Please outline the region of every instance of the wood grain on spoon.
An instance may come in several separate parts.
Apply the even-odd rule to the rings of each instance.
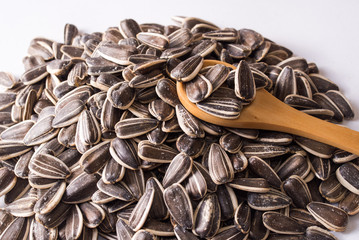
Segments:
[[[189,101],[186,95],[185,86],[182,82],[177,82],[177,90],[179,98],[183,106],[196,117],[202,120],[218,125],[226,127],[255,129],[270,130],[284,132],[309,138],[323,143],[328,144],[343,150],[359,155],[359,132],[352,130],[348,128],[324,121],[301,112],[285,104],[263,89],[257,90],[256,98],[250,105],[244,106],[238,119],[229,120],[213,116],[201,110],[193,103]],[[204,60],[203,67],[219,64],[223,64],[235,70],[235,67],[227,63],[214,60]]]

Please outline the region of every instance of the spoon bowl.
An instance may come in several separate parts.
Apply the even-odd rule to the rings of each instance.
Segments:
[[[262,88],[257,91],[255,99],[251,104],[244,106],[238,119],[224,119],[208,114],[200,109],[186,97],[185,83],[177,82],[177,93],[181,103],[188,111],[196,117],[204,121],[214,124],[226,127],[235,128],[258,129],[284,132],[312,139],[338,148],[355,154],[359,156],[359,132],[350,129],[346,127],[337,125],[311,116],[295,109],[284,103]],[[227,63],[215,60],[204,60],[203,67],[210,66],[218,64],[222,64],[233,69],[236,67]]]

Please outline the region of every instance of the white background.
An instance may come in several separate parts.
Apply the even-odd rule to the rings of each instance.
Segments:
[[[309,61],[317,63],[321,73],[336,83],[355,108],[356,118],[343,124],[359,131],[359,19],[359,1],[351,0],[332,1],[326,0],[301,0],[296,1],[276,0],[246,1],[232,0],[204,1],[186,0],[178,1],[134,0],[120,1],[68,0],[52,1],[46,0],[30,1],[26,0],[22,1],[10,0],[1,2],[0,27],[0,71],[8,71],[20,76],[23,72],[22,59],[26,54],[28,46],[32,38],[42,36],[61,42],[63,38],[63,28],[66,23],[73,23],[83,32],[105,31],[108,26],[117,26],[123,18],[132,18],[140,23],[151,22],[160,23],[166,25],[175,23],[171,21],[171,16],[179,15],[184,16],[195,16],[213,22],[220,27],[249,28],[254,29],[266,37],[292,50],[296,55],[304,57]],[[343,234],[335,234],[341,239],[350,240],[359,239],[359,229],[359,216],[350,219],[347,231]]]

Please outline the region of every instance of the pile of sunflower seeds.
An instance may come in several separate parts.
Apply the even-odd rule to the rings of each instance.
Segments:
[[[179,25],[139,24],[133,19],[123,19],[118,27],[110,27],[105,32],[81,33],[73,24],[66,24],[63,44],[44,38],[34,38],[28,49],[28,56],[23,59],[25,72],[18,81],[11,73],[0,72],[0,85],[6,89],[0,96],[0,193],[6,205],[0,211],[0,239],[96,239],[100,236],[106,239],[178,239],[182,240],[203,239],[223,240],[228,239],[337,239],[328,231],[345,231],[349,216],[359,213],[359,161],[358,156],[309,139],[284,133],[258,130],[225,128],[204,122],[191,115],[179,102],[176,91],[176,81],[184,81],[189,99],[202,109],[216,116],[227,118],[238,118],[242,106],[254,101],[257,88],[264,88],[289,105],[316,117],[337,123],[354,116],[351,106],[335,84],[320,74],[316,65],[293,55],[290,50],[265,38],[261,34],[249,29],[220,28],[212,23],[197,18],[177,16],[172,19]],[[215,59],[235,65],[237,69],[233,71],[222,65],[202,68],[203,59]]]

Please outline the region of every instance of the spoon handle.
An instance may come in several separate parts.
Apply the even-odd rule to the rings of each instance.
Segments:
[[[350,129],[346,127],[340,126],[311,116],[295,109],[287,105],[280,101],[265,90],[259,90],[257,93],[256,101],[252,102],[255,106],[244,108],[239,118],[233,122],[232,126],[242,128],[255,128],[278,131],[290,133],[308,138],[330,145],[355,154],[359,156],[359,132]],[[246,119],[250,119],[251,121],[246,121]],[[268,116],[272,116],[269,119]]]

